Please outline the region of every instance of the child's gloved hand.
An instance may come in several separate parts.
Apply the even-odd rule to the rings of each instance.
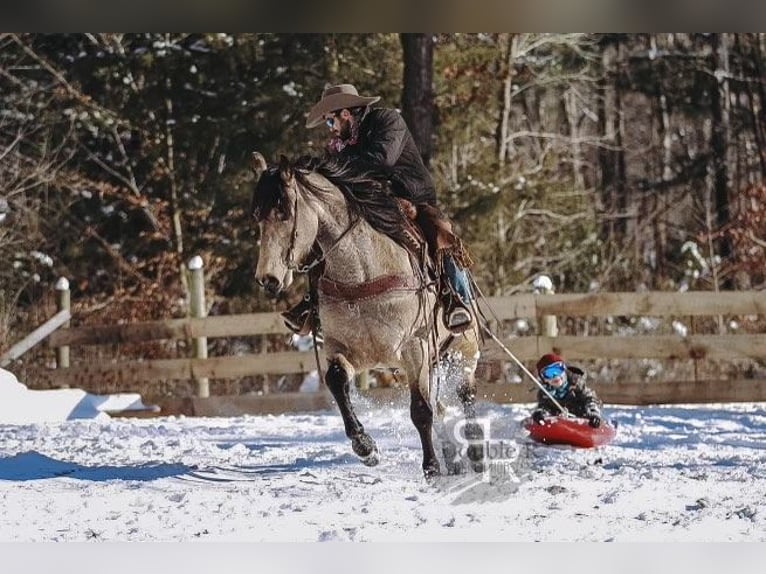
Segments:
[[[602,420],[601,421],[601,416],[595,413],[591,413],[593,414],[588,415],[588,422],[591,427],[596,428],[600,427]]]
[[[545,412],[542,410],[537,410],[533,411],[531,416],[534,422],[541,425],[545,417]]]

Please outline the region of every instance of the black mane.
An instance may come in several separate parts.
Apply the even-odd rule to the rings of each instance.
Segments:
[[[281,179],[277,168],[271,168],[263,173],[257,182],[251,200],[251,216],[257,223],[269,217],[272,211],[276,211],[277,217],[281,219],[287,219],[292,212],[292,208],[286,200],[286,195],[282,192]]]
[[[299,159],[290,166],[298,183],[316,196],[320,196],[324,191],[309,180],[310,173],[315,172],[323,176],[341,191],[345,199],[350,213],[354,216],[364,218],[373,229],[386,235],[401,245],[406,245],[407,239],[405,232],[406,220],[391,189],[390,184],[383,173],[361,170],[347,163],[330,158],[318,158],[307,156]],[[262,174],[257,183],[252,197],[251,214],[255,221],[262,221],[274,212],[279,219],[288,219],[292,214],[292,208],[282,190],[282,183],[279,168],[273,167]]]
[[[364,218],[374,229],[386,235],[401,245],[406,245],[405,225],[406,220],[391,189],[390,184],[383,173],[358,169],[348,162],[344,162],[331,158],[302,157],[294,163],[295,177],[301,184],[315,193],[322,192],[308,180],[309,173],[313,171],[323,176],[340,190],[346,200],[349,210],[353,215]]]

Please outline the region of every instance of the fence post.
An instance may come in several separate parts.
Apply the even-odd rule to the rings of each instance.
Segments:
[[[203,261],[200,256],[195,256],[189,260],[188,265],[190,280],[190,315],[194,318],[201,318],[206,317],[205,291],[204,278]],[[193,357],[205,359],[208,355],[207,350],[207,337],[198,337],[193,339]],[[201,398],[209,398],[209,379],[206,377],[198,377],[194,376],[197,386],[197,396]]]
[[[542,336],[549,337],[557,337],[558,333],[557,318],[555,315],[545,315],[540,318],[539,328]],[[554,292],[552,280],[547,275],[541,275],[534,280],[533,286],[537,293],[546,295],[553,294]]]
[[[71,293],[68,279],[64,277],[60,277],[55,284],[55,288],[58,293],[57,302],[57,311],[59,312],[64,310],[71,311]],[[57,368],[70,368],[70,350],[69,346],[61,346],[56,349],[56,364]],[[71,325],[68,320],[63,326],[65,329]]]

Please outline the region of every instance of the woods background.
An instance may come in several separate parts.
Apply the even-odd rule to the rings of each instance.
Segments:
[[[259,150],[268,158],[322,153],[327,132],[304,129],[305,114],[328,83],[351,82],[365,95],[381,95],[383,105],[401,108],[436,180],[439,200],[472,250],[475,278],[488,297],[529,291],[535,276],[549,274],[558,293],[597,291],[763,289],[766,282],[766,125],[765,34],[145,34],[0,34],[0,352],[56,311],[53,284],[62,275],[71,281],[73,312],[81,324],[118,323],[188,314],[187,260],[198,253],[205,261],[210,315],[279,309],[252,282],[258,242],[248,217],[252,178],[247,164],[250,151]],[[145,357],[164,356],[168,350],[155,343],[140,351]],[[575,335],[582,324],[564,326]],[[237,345],[220,339],[214,345]]]

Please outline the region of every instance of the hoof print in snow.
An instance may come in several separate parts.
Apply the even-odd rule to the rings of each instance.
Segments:
[[[545,490],[549,493],[553,495],[556,495],[561,494],[567,492],[567,488],[557,485],[553,485],[551,486],[546,488]]]
[[[687,505],[686,508],[687,511],[698,511],[708,507],[710,505],[709,501],[705,498],[700,498],[692,505]]]

